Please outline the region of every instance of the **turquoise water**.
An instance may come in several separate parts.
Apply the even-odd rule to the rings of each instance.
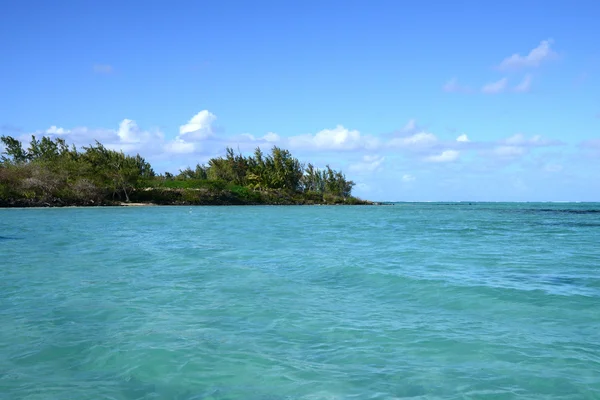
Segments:
[[[0,399],[413,399],[600,399],[600,204],[402,204],[373,207],[176,207],[65,209],[0,209]]]

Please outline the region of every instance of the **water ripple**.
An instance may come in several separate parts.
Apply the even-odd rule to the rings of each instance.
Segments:
[[[394,207],[195,207],[190,215],[188,207],[16,210],[0,210],[0,395],[0,399],[277,399],[460,399],[469,398],[600,399],[600,293],[599,246],[600,206],[591,204],[473,204],[400,204]]]

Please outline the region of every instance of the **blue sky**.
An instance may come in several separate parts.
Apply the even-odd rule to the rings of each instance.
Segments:
[[[61,137],[82,146],[97,139],[113,148],[144,155],[158,171],[175,171],[222,153],[227,144],[246,152],[256,147],[284,146],[302,160],[341,169],[357,183],[354,194],[374,200],[440,201],[600,201],[600,32],[600,4],[596,1],[455,1],[227,1],[18,1],[4,2],[0,22],[0,133],[28,140],[31,134]]]

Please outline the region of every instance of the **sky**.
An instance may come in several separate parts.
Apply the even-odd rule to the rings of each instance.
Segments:
[[[374,0],[144,1],[10,0],[3,2],[0,25],[0,133],[28,142],[32,135],[60,137],[81,147],[97,140],[111,148],[144,156],[158,172],[177,171],[223,154],[227,145],[248,155],[258,145],[265,151],[275,145],[288,149],[302,161],[342,170],[356,184],[353,194],[366,199],[392,201],[600,201],[600,28],[600,1],[426,1]]]

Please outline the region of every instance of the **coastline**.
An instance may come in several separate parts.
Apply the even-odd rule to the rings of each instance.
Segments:
[[[82,200],[64,199],[56,197],[52,198],[0,198],[0,208],[55,208],[78,207],[144,207],[167,206],[297,206],[330,205],[383,205],[383,203],[359,199],[355,197],[321,196],[309,196],[305,194],[280,191],[255,191],[239,193],[225,190],[217,191],[201,191],[193,189],[171,189],[161,190],[157,189],[151,190],[146,190],[133,191],[130,196],[130,201],[99,199],[95,200]]]
[[[2,136],[0,142],[6,148],[0,160],[0,208],[96,206],[205,205],[374,205],[375,203],[357,198],[351,195],[355,182],[346,178],[344,173],[327,166],[321,169],[301,162],[287,150],[274,146],[269,153],[265,153],[258,147],[248,156],[235,152],[232,147],[227,147],[225,156],[211,158],[207,164],[197,164],[194,170],[188,167],[177,174],[166,172],[157,176],[150,164],[140,155],[133,156],[107,148],[99,142],[81,150],[70,146],[61,138],[53,139],[44,136],[40,141],[33,135],[29,147],[25,148],[19,140],[8,136]]]
[[[156,206],[156,204],[150,203],[130,203],[122,202],[118,205],[124,207],[141,207]]]
[[[295,206],[310,207],[333,206],[386,206],[391,204],[386,204],[377,202],[373,202],[357,204],[328,204],[324,203],[312,204],[167,204],[145,203],[135,203],[117,202],[113,204],[104,204],[72,205],[65,205],[33,204],[29,205],[12,204],[10,205],[0,204],[0,209],[45,209],[68,208],[134,208],[157,207],[258,207],[263,206],[267,207],[272,206],[282,206],[291,207]]]

